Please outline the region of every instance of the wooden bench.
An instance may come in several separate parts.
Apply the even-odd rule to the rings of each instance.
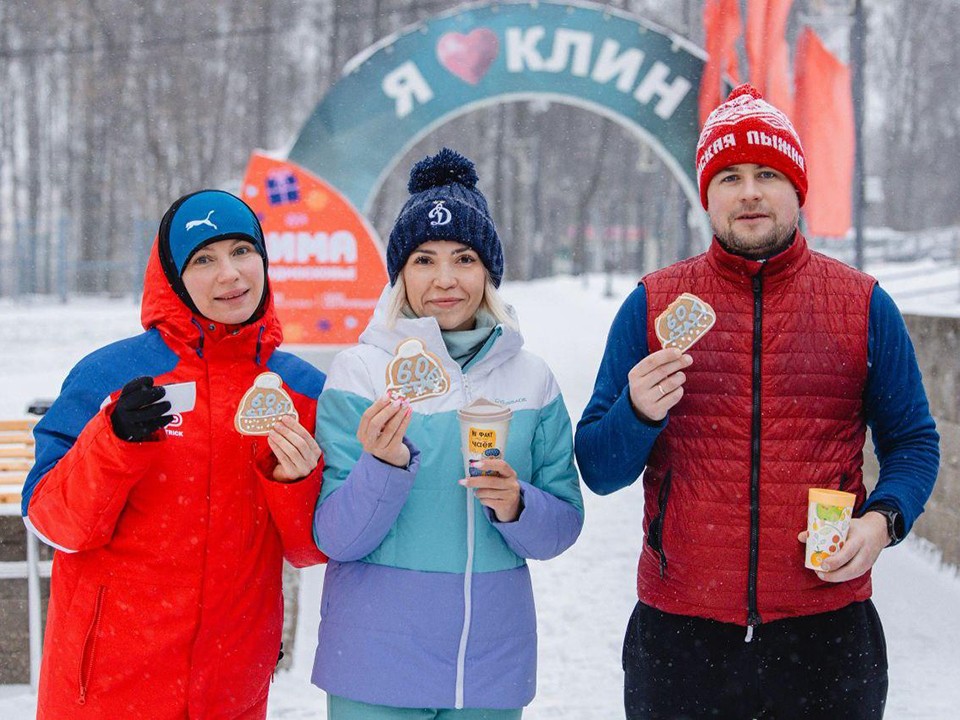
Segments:
[[[0,420],[0,514],[20,517],[21,498],[24,482],[35,461],[34,439],[32,431],[37,422],[36,418]],[[38,539],[35,534],[26,528],[26,561],[0,561],[0,579],[26,579],[28,587],[28,610],[31,680],[32,689],[37,688],[42,647],[41,624],[40,578],[50,578],[52,562],[40,560]]]
[[[19,504],[24,481],[34,463],[34,440],[32,431],[37,419],[23,419],[0,420],[0,504],[13,503]]]

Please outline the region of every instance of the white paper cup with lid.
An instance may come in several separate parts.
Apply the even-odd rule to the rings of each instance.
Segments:
[[[474,476],[481,474],[479,470],[471,467],[472,463],[491,458],[503,459],[513,412],[510,408],[484,398],[479,398],[457,411],[461,432],[461,448],[464,461],[464,470],[467,475]]]

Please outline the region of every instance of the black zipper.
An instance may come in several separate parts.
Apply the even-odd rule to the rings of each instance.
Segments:
[[[842,472],[839,486],[839,490],[844,491],[846,486],[849,484],[849,478],[847,474]]]
[[[671,484],[672,470],[668,470],[661,484],[658,495],[658,513],[651,521],[647,534],[647,544],[656,551],[659,557],[659,569],[661,579],[665,579],[667,570],[667,560],[663,546],[663,537],[664,521]]]
[[[752,281],[754,307],[753,311],[752,382],[751,474],[750,489],[750,546],[747,596],[748,606],[746,642],[751,642],[754,628],[762,622],[757,606],[757,583],[759,548],[759,512],[760,492],[759,481],[760,477],[761,387],[762,321],[762,267]]]

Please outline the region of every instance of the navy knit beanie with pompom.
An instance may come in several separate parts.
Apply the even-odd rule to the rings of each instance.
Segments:
[[[411,171],[408,187],[411,196],[403,207],[390,234],[387,250],[387,265],[390,282],[392,286],[411,253],[422,243],[434,240],[460,241],[476,251],[490,275],[493,284],[499,287],[503,274],[503,254],[500,240],[483,194],[475,187],[478,179],[473,162],[448,148],[443,148],[440,152],[417,163]]]

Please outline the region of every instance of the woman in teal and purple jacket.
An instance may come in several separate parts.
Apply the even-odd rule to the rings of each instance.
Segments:
[[[390,283],[358,345],[335,358],[318,405],[318,438],[326,457],[323,489],[314,519],[317,544],[330,558],[325,579],[313,682],[327,692],[330,720],[418,718],[513,720],[534,697],[536,681],[536,619],[527,559],[551,559],[573,544],[582,528],[583,506],[573,457],[570,421],[555,378],[542,360],[525,351],[512,312],[496,295],[504,267],[500,243],[470,161],[447,149],[413,168],[409,189],[412,195],[398,217],[387,249]],[[509,407],[513,413],[503,459],[487,459],[477,469],[485,474],[464,478],[457,410],[481,396]],[[416,374],[397,373],[395,358],[411,354]]]

